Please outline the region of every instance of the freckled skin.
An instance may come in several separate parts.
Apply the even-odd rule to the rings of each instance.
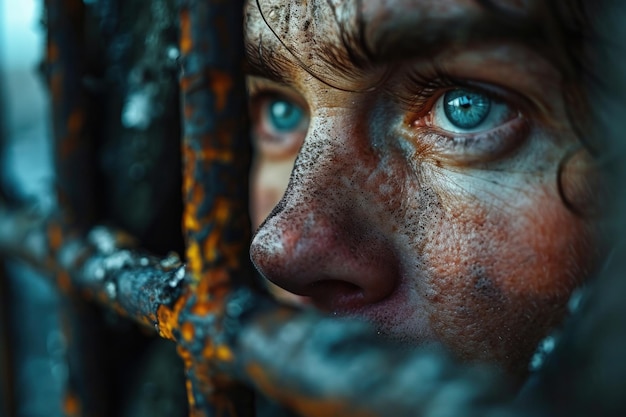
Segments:
[[[442,51],[447,70],[457,76],[505,86],[526,96],[537,108],[515,122],[524,127],[515,136],[503,128],[500,136],[518,138],[513,151],[477,160],[448,154],[423,144],[429,136],[419,135],[405,122],[410,113],[378,90],[389,84],[393,90],[395,73],[382,79],[381,75],[415,65],[414,61],[367,66],[351,73],[326,64],[314,54],[303,54],[309,44],[321,49],[320,32],[341,58],[343,44],[336,23],[354,24],[354,1],[329,2],[338,6],[333,11],[326,1],[311,1],[308,8],[284,7],[280,1],[261,2],[265,14],[292,53],[287,52],[263,22],[253,1],[247,7],[247,38],[253,52],[260,41],[268,47],[263,58],[281,61],[288,67],[284,81],[307,103],[310,121],[290,179],[283,175],[284,196],[257,232],[251,247],[251,258],[264,276],[287,291],[310,297],[314,305],[329,312],[364,318],[374,323],[382,334],[415,345],[439,343],[465,361],[489,361],[520,377],[526,373],[528,360],[539,340],[562,319],[570,292],[595,268],[597,232],[591,220],[576,215],[564,205],[556,185],[559,162],[578,142],[567,119],[555,68],[519,45],[509,48],[474,45],[474,55]],[[365,42],[376,48],[376,27],[390,27],[401,12],[438,14],[481,13],[473,1],[364,0],[363,7]],[[253,216],[258,219],[268,214],[267,194],[282,195],[280,184],[260,180],[268,171],[292,164],[296,152],[273,162],[259,155],[255,171]],[[308,23],[294,32],[280,23],[297,19]],[[525,2],[503,1],[504,6],[522,9]],[[497,72],[499,68],[520,72],[515,77]],[[573,196],[578,202],[592,199],[588,194]],[[574,184],[578,181],[574,173],[567,182]]]

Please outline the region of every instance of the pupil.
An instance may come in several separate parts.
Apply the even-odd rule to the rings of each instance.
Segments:
[[[275,129],[279,131],[288,131],[297,128],[301,122],[303,113],[300,108],[285,100],[280,99],[270,103],[269,114],[271,122]]]
[[[491,105],[491,100],[483,94],[461,89],[448,91],[444,96],[444,111],[447,118],[454,126],[463,129],[470,129],[478,127],[486,118],[489,113]]]

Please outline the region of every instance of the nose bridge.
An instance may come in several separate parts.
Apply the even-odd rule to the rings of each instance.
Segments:
[[[355,131],[351,126],[349,110],[329,111],[311,119],[318,121],[311,126],[294,166],[290,181],[281,205],[283,209],[293,206],[307,205],[311,210],[321,209],[324,213],[329,213],[335,210],[338,203],[345,211],[346,201],[350,201],[350,196],[356,189],[355,184],[360,181],[359,172],[365,171],[365,165],[372,162],[370,157],[363,161],[363,155],[367,153],[368,145],[366,135],[362,132]]]
[[[251,249],[252,258],[258,269],[270,280],[292,292],[313,297],[316,304],[336,307],[347,299],[352,303],[368,303],[388,295],[396,286],[395,254],[385,235],[379,229],[379,225],[369,219],[368,210],[377,209],[375,196],[367,187],[370,173],[376,169],[377,158],[370,149],[366,133],[359,131],[343,111],[316,117],[317,125],[311,126],[298,158],[287,190],[280,203],[256,234]]]

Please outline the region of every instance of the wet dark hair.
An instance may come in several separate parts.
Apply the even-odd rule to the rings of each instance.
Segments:
[[[569,121],[577,136],[581,146],[568,152],[559,163],[556,175],[558,191],[563,202],[570,211],[582,217],[598,214],[597,204],[604,204],[603,197],[598,196],[598,201],[591,202],[574,201],[571,188],[566,178],[568,169],[576,159],[586,152],[593,158],[591,162],[598,171],[584,173],[594,177],[593,185],[591,180],[583,186],[587,188],[598,186],[588,196],[598,192],[602,188],[600,179],[607,148],[597,133],[589,96],[589,91],[606,91],[610,89],[603,79],[597,72],[597,63],[593,54],[595,47],[603,41],[597,27],[598,18],[594,14],[598,9],[602,9],[603,0],[595,1],[592,8],[588,0],[534,0],[527,23],[539,31],[543,45],[537,45],[538,49],[558,68],[562,76],[562,86],[563,98]],[[504,20],[520,20],[514,13],[491,0],[476,0],[482,7]]]
[[[503,22],[498,25],[478,25],[472,30],[499,31],[504,33],[514,27],[527,29],[518,32],[529,35],[525,40],[557,68],[562,76],[563,97],[569,121],[580,142],[580,147],[567,153],[561,161],[555,174],[559,193],[564,204],[570,211],[582,217],[593,215],[597,210],[588,202],[574,200],[571,186],[575,181],[567,181],[572,162],[585,152],[593,157],[593,164],[601,171],[605,165],[607,146],[595,129],[594,113],[590,107],[589,91],[610,91],[610,87],[597,73],[596,45],[607,41],[599,35],[597,13],[608,0],[600,0],[593,2],[586,0],[531,0],[529,7],[530,13],[521,14],[495,0],[477,0],[478,4],[489,13],[490,23]],[[361,14],[362,2],[358,0],[356,21],[359,29],[355,35],[348,35],[341,22],[337,21],[341,36],[341,40],[350,60],[357,66],[368,61],[367,56],[370,52],[364,38]],[[322,77],[300,60],[298,53],[290,48],[284,38],[287,34],[278,27],[274,28],[267,17],[268,10],[263,9],[261,0],[255,0],[260,14],[268,27],[287,50],[292,54],[303,69],[323,83],[337,89],[333,81]],[[335,57],[332,65],[335,69],[343,60]],[[421,32],[428,33],[428,26],[418,28]],[[450,37],[458,36],[452,29]],[[594,184],[588,184],[585,188],[594,188]],[[329,2],[330,10],[335,10],[334,6]],[[596,178],[601,176],[591,173]]]

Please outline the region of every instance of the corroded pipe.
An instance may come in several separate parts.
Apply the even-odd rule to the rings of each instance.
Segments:
[[[0,251],[29,260],[31,264],[67,277],[68,287],[158,332],[162,337],[176,341],[184,359],[192,363],[188,375],[210,385],[215,381],[232,390],[225,399],[233,402],[210,403],[224,399],[219,391],[197,392],[203,402],[193,402],[195,415],[223,412],[227,415],[242,415],[240,406],[250,406],[248,393],[233,381],[243,382],[272,400],[309,417],[346,416],[433,416],[445,409],[453,415],[508,416],[536,415],[511,408],[512,392],[499,382],[496,373],[483,369],[458,366],[447,357],[433,352],[402,349],[381,339],[372,328],[361,322],[339,320],[311,311],[300,311],[281,306],[249,289],[241,288],[230,292],[223,300],[223,314],[192,310],[194,295],[188,289],[192,278],[178,257],[155,258],[133,248],[133,240],[122,232],[97,226],[84,238],[67,238],[51,257],[46,231],[57,226],[51,221],[38,220],[21,213],[0,213]]]
[[[63,224],[72,224],[77,232],[88,229],[96,217],[94,146],[89,125],[90,111],[89,102],[84,85],[86,51],[85,44],[85,6],[81,0],[45,0],[46,12],[47,37],[45,71],[51,95],[53,155],[58,215],[63,217]],[[98,362],[89,360],[89,354],[97,351],[99,347],[94,337],[100,327],[99,320],[84,302],[64,295],[61,301],[61,315],[65,324],[63,328],[68,345],[65,358],[69,374],[64,391],[63,407],[66,415],[103,415],[105,404],[102,378],[98,378],[102,373]],[[47,229],[52,251],[61,245],[61,239],[70,233],[59,228]],[[66,274],[61,272],[56,275],[57,283],[62,290],[70,286]]]
[[[223,313],[224,298],[232,288],[245,283],[251,285],[253,275],[248,253],[250,237],[250,223],[248,211],[248,172],[251,155],[246,119],[247,109],[244,78],[243,5],[242,0],[230,1],[182,0],[180,4],[180,45],[182,72],[180,83],[183,109],[183,196],[185,203],[183,225],[186,244],[186,258],[192,279],[190,292],[185,296],[186,302],[182,309],[174,312],[183,335],[179,345],[179,351],[188,369],[190,410],[192,415],[251,415],[251,393],[229,381],[225,383],[214,378],[212,367],[206,362],[231,352],[199,325],[205,315],[214,315],[217,321]]]

